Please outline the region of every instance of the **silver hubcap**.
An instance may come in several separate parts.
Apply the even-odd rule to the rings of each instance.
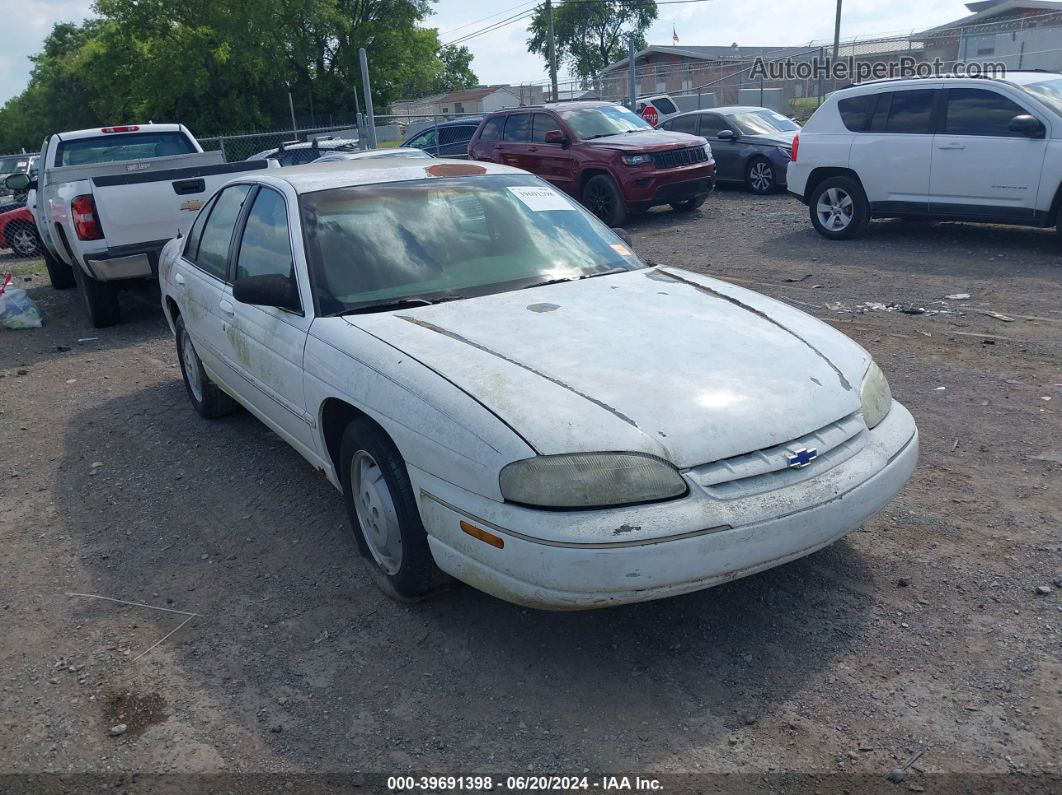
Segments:
[[[826,229],[832,231],[840,231],[845,229],[852,221],[854,209],[854,203],[850,195],[841,188],[830,188],[822,193],[816,205],[816,212],[821,225]]]
[[[773,175],[771,167],[765,162],[759,161],[754,164],[750,170],[750,181],[755,190],[762,192],[766,191],[771,187],[773,179]]]
[[[359,450],[353,457],[351,467],[351,485],[357,517],[366,543],[375,561],[386,574],[395,575],[402,565],[402,539],[395,505],[379,465],[367,451]]]
[[[19,230],[13,235],[12,242],[13,249],[20,253],[31,252],[36,248],[36,242],[32,233],[24,230]]]
[[[202,384],[198,356],[186,331],[182,336],[182,361],[184,373],[191,392],[197,401],[202,402]]]

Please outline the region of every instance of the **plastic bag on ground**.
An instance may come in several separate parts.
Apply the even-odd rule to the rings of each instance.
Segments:
[[[12,275],[8,272],[0,285],[0,326],[10,329],[16,329],[37,328],[42,326],[42,318],[39,309],[28,295],[25,290],[11,287]]]

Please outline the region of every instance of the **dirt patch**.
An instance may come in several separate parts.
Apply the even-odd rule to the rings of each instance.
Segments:
[[[103,701],[103,716],[108,725],[125,724],[127,733],[134,736],[141,734],[150,726],[164,722],[169,716],[165,711],[166,703],[162,696],[157,693],[139,693],[124,688],[108,693]]]

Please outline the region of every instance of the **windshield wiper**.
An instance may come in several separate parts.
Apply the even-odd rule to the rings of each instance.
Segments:
[[[556,278],[534,283],[526,286],[520,289],[527,289],[561,283],[582,280],[602,276],[610,275],[627,272],[629,268],[618,267],[599,272],[587,274],[576,277],[566,277]]]
[[[371,303],[343,310],[330,316],[337,317],[359,314],[390,311],[414,307],[425,306],[456,300],[462,300],[464,296],[448,294],[429,299],[416,297]]]

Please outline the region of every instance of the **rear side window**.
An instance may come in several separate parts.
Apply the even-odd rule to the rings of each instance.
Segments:
[[[216,198],[210,200],[201,210],[196,219],[189,233],[185,244],[184,255],[189,260],[194,261],[197,255],[200,241],[205,223],[211,212],[216,201]]]
[[[693,134],[698,134],[697,123],[698,117],[697,113],[679,116],[668,120],[662,126],[666,129],[672,131]]]
[[[204,271],[222,280],[226,280],[229,248],[232,238],[233,230],[251,186],[244,184],[226,188],[220,195],[204,226],[197,253],[194,262]]]
[[[930,134],[933,102],[936,94],[934,89],[891,92],[891,102],[885,124],[885,132],[905,134]]]
[[[482,132],[480,136],[480,140],[487,141],[492,141],[501,140],[502,136],[502,130],[505,120],[505,116],[488,119],[484,124]]]
[[[508,117],[505,126],[503,140],[513,142],[526,142],[530,140],[530,114],[521,113],[519,114],[513,114]]]
[[[843,123],[848,130],[856,132],[867,130],[876,95],[866,94],[861,96],[851,97],[839,100],[838,105],[838,110]]]
[[[190,154],[196,151],[188,137],[180,132],[166,132],[144,133],[126,133],[105,134],[95,137],[61,141],[56,149],[55,166],[81,165],[132,160],[136,159]]]
[[[460,125],[456,126],[440,128],[439,139],[440,145],[445,145],[463,142],[470,140],[475,131],[476,127],[468,125]]]
[[[672,114],[677,112],[677,108],[671,100],[664,97],[663,97],[652,100],[654,105],[660,113],[667,115]]]
[[[1007,98],[995,92],[981,89],[960,89],[949,89],[946,110],[944,133],[952,135],[969,135],[1003,137],[1026,137],[1019,133],[1010,131],[1009,123],[1015,116],[1027,113],[1027,111]]]

